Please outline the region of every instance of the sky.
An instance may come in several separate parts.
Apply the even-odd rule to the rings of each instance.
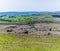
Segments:
[[[0,0],[0,12],[13,11],[19,11],[17,12],[24,11],[60,11],[60,0]]]

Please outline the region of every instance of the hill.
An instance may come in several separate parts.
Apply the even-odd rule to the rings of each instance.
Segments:
[[[51,12],[45,11],[41,12],[35,11],[29,11],[31,12],[27,11],[29,12],[0,12],[0,16],[4,15],[11,16],[17,16],[28,15],[39,14],[50,14],[55,15],[59,15],[60,13],[59,11],[55,12]]]

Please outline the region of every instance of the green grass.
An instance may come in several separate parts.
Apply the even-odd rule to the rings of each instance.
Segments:
[[[60,38],[53,38],[49,37],[35,38],[28,37],[20,36],[20,37],[13,34],[0,34],[0,51],[60,51]]]

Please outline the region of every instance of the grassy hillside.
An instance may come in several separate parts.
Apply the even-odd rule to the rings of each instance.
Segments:
[[[43,37],[41,34],[43,34],[43,33],[40,34],[40,33],[39,34],[34,32],[33,33],[32,32],[28,34],[26,34],[26,33],[24,34],[24,33],[15,33],[14,35],[13,33],[8,33],[8,34],[1,34],[1,32],[0,32],[0,51],[60,51],[60,38],[53,38],[53,36],[50,35],[44,35]],[[53,26],[54,25],[54,26],[60,27],[60,24],[53,24],[53,25],[51,24],[49,24]],[[53,31],[54,33],[51,33],[52,35],[55,34],[57,36],[58,34],[55,31]],[[0,29],[1,29],[1,27],[4,28],[3,24],[2,26],[0,26]],[[44,25],[48,25],[48,24],[43,24],[43,25],[41,24],[42,26],[41,27]],[[46,34],[48,31],[46,31]],[[58,33],[60,33],[59,31]],[[3,28],[2,31],[3,31]],[[44,31],[41,31],[44,32]],[[43,28],[44,29],[44,27]],[[57,26],[58,25],[58,26]],[[5,26],[6,27],[6,26]],[[27,26],[28,27],[28,26]],[[19,30],[20,31],[20,30]],[[18,31],[17,31],[18,32]],[[60,36],[60,35],[59,35]],[[33,36],[33,37],[32,37]]]
[[[36,36],[36,39],[35,37],[23,36],[19,36],[16,34],[0,34],[0,51],[60,51],[60,38],[55,38],[47,36],[41,36],[38,38],[37,38],[37,34],[33,34],[33,36]],[[24,24],[22,25],[26,24],[31,25],[29,24],[40,23],[55,23],[58,19],[57,19],[54,17],[50,15],[36,15],[32,16],[2,16],[2,18],[0,20],[0,24],[19,24],[21,25]],[[42,32],[43,32],[43,31],[42,30]],[[27,35],[28,35],[28,34],[27,33]],[[40,34],[39,33],[39,35],[40,35]],[[60,20],[59,20],[59,21],[60,21]]]
[[[38,39],[29,37],[23,37],[25,36],[19,37],[13,34],[8,35],[10,34],[0,34],[0,51],[60,51],[60,38],[56,38],[44,37]]]
[[[28,24],[41,23],[53,23],[55,20],[55,18],[50,15],[36,15],[32,16],[2,16],[0,20],[0,24]]]

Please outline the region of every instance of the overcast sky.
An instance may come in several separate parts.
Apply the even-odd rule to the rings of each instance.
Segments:
[[[0,0],[0,12],[3,11],[3,12],[6,11],[60,11],[60,0]]]

